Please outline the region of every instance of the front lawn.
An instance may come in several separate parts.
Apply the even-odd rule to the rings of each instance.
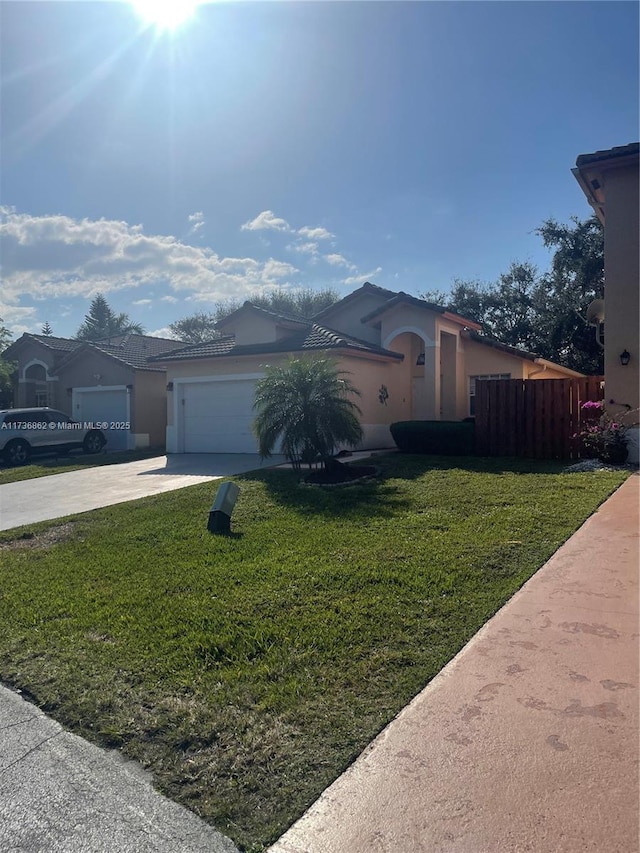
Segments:
[[[34,457],[28,465],[13,467],[7,467],[0,453],[0,485],[25,480],[92,467],[116,464],[150,458],[164,454],[164,450],[156,448],[145,449],[84,455],[81,451],[73,451],[66,455],[46,455]]]
[[[368,743],[627,476],[627,472],[558,473],[557,465],[397,455],[375,459],[383,479],[329,491],[300,486],[294,471],[272,469],[235,478],[241,489],[229,539],[208,534],[205,523],[215,487],[206,484],[0,535],[3,592],[0,598],[0,679],[20,689],[71,730],[105,746],[118,747],[153,771],[159,788],[205,818],[247,850],[260,850],[279,836]]]

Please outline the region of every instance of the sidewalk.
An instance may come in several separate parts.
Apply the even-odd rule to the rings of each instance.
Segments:
[[[235,845],[188,810],[162,796],[153,789],[149,776],[135,762],[125,761],[116,751],[105,751],[66,731],[37,708],[4,687],[0,687],[0,850],[4,853],[238,853]]]
[[[270,853],[561,853],[596,851],[635,853],[639,850],[638,719],[639,648],[638,539],[640,477],[634,474],[465,647],[271,849]]]

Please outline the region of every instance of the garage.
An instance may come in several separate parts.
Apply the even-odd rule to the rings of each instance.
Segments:
[[[102,430],[107,440],[106,450],[128,450],[128,441],[130,433],[130,417],[129,394],[126,386],[112,386],[110,387],[84,388],[74,388],[72,396],[73,419],[80,422],[87,422],[107,424]]]
[[[211,452],[220,453],[257,453],[257,444],[252,428],[254,418],[253,405],[255,393],[255,379],[235,379],[189,382],[181,384],[181,420],[182,450],[186,453]]]

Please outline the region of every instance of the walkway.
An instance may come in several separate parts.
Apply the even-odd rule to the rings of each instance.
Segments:
[[[587,851],[634,853],[639,850],[638,719],[639,648],[638,591],[639,476],[633,475],[471,641],[274,846],[269,853],[503,853],[583,853]]]

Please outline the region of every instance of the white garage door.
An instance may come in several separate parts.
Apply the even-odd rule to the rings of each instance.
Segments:
[[[255,380],[225,380],[220,381],[189,383],[183,385],[182,423],[184,452],[249,453],[257,453],[257,443],[252,430],[252,424],[255,416],[252,408],[255,394]]]
[[[82,422],[105,423],[109,425],[126,423],[129,419],[127,393],[126,388],[110,389],[106,388],[97,390],[83,390],[73,389],[73,419]],[[107,450],[126,450],[130,431],[125,428],[117,428],[102,428],[107,441]]]

